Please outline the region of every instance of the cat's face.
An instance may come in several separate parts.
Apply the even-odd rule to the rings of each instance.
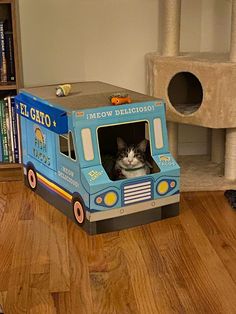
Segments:
[[[119,138],[117,138],[118,151],[117,160],[118,165],[119,165],[124,168],[137,168],[143,166],[145,162],[145,154],[147,142],[145,139],[135,146],[134,145],[130,146],[127,146],[123,139]]]

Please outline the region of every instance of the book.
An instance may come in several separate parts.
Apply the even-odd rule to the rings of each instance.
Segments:
[[[0,162],[4,161],[3,160],[3,156],[2,145],[2,135],[0,132]],[[1,129],[0,127],[0,131],[1,133]]]
[[[8,150],[9,162],[12,163],[13,161],[13,152],[11,136],[11,118],[9,114],[10,110],[9,106],[8,97],[6,98],[4,98],[5,104],[5,116],[7,131],[7,144]]]
[[[5,162],[9,162],[9,152],[8,147],[7,132],[6,117],[5,102],[2,98],[0,101],[0,124],[2,140],[2,161]]]
[[[15,71],[14,54],[13,35],[12,31],[6,31],[5,34],[5,46],[6,56],[7,74],[7,80],[13,82],[14,82],[16,78],[15,75]]]
[[[20,139],[19,122],[17,112],[16,114],[15,100],[13,96],[11,97],[9,96],[3,99],[0,99],[0,129],[1,133],[0,138],[0,162],[18,163],[21,162],[21,155],[20,157],[21,152]]]
[[[4,25],[5,21],[1,20],[0,21],[0,80],[2,83],[6,83],[7,81],[7,68],[6,55],[5,46],[4,29]]]
[[[13,139],[14,157],[14,161],[17,163],[21,162],[20,161],[19,151],[20,145],[19,127],[19,122],[17,119],[17,117],[15,105],[15,101],[14,97],[10,97],[11,104],[12,118],[12,123]]]
[[[12,162],[15,162],[14,142],[13,135],[13,128],[12,111],[12,105],[11,98],[10,96],[6,98],[6,102],[7,102],[6,108],[8,109],[8,114],[9,122],[7,124],[9,128],[8,134],[8,138],[9,154],[12,158]]]

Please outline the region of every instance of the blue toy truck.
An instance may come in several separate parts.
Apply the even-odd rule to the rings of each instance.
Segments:
[[[22,158],[25,182],[29,187],[79,225],[90,234],[95,234],[123,229],[177,215],[179,211],[179,184],[180,170],[178,165],[169,152],[168,145],[165,115],[165,106],[163,100],[155,98],[101,82],[81,82],[72,84],[71,94],[65,97],[57,97],[55,93],[56,85],[22,89],[15,98],[17,111],[20,117],[21,125]],[[129,143],[136,143],[145,138],[149,144],[147,152],[149,162],[151,166],[151,174],[131,179],[113,180],[110,172],[116,151],[117,137],[122,137]],[[118,93],[128,94],[133,102],[116,106],[110,103],[111,96]]]

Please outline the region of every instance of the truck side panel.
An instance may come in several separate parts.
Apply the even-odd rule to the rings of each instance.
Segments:
[[[38,170],[45,167],[55,171],[57,170],[56,166],[56,134],[53,132],[29,120],[24,119],[25,126],[27,130],[26,143],[27,141],[27,154],[31,156],[35,161],[38,165]]]

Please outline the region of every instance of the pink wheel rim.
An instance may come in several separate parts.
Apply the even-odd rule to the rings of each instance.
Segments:
[[[33,170],[31,169],[29,169],[28,174],[28,180],[29,184],[32,189],[35,189],[37,184],[36,176]]]
[[[77,200],[74,204],[74,214],[76,219],[79,224],[82,224],[84,220],[84,213],[83,208],[80,202],[78,201]]]

